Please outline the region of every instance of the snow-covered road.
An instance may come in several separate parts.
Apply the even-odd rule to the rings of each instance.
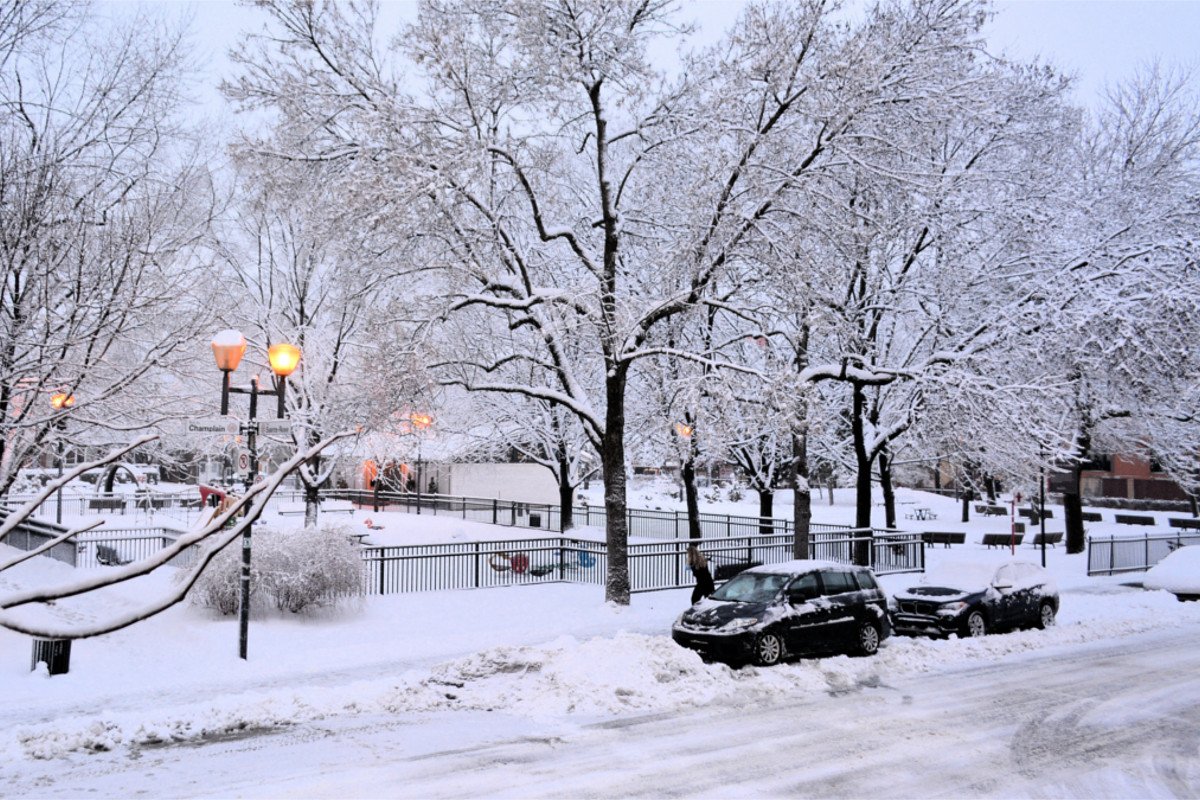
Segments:
[[[181,744],[53,759],[0,785],[3,796],[333,797],[712,797],[1200,797],[1200,655],[1192,625],[1184,629],[1149,631],[1117,640],[1060,646],[1018,659],[895,678],[868,670],[855,685],[792,700],[749,698],[734,684],[725,698],[697,709],[596,721],[557,716],[543,718],[477,711],[339,715],[199,744]]]

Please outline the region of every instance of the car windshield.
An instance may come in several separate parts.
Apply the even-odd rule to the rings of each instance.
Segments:
[[[743,572],[733,578],[710,596],[714,599],[728,601],[752,603],[765,603],[774,599],[791,576],[786,575]]]

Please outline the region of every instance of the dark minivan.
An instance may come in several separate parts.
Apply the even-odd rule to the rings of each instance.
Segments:
[[[871,656],[890,632],[885,595],[869,569],[824,561],[799,560],[751,568],[732,578],[708,598],[701,600],[683,613],[672,628],[674,642],[699,652],[704,658],[736,665],[751,663],[767,667],[793,656],[849,652]]]

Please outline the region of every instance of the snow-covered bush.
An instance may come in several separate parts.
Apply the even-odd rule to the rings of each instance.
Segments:
[[[349,538],[350,530],[344,527],[323,526],[319,528],[279,529],[260,527],[254,530],[250,589],[252,604],[261,607],[271,604],[278,609],[297,613],[311,607],[334,604],[345,598],[362,595],[362,563],[358,547]],[[238,610],[241,551],[239,538],[216,557],[189,593],[193,603],[211,608],[226,616]]]

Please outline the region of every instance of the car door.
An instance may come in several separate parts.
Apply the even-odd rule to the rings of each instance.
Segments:
[[[785,601],[790,605],[785,621],[784,637],[790,653],[807,653],[818,649],[817,644],[824,639],[823,629],[828,625],[830,616],[829,605],[821,598],[822,587],[816,571],[803,574],[795,578],[788,586],[785,592]]]
[[[858,619],[855,612],[861,604],[861,591],[852,573],[848,570],[835,568],[821,571],[822,597],[829,605],[829,623],[825,630],[829,638],[827,646],[832,648],[839,647],[855,635]]]
[[[993,580],[993,587],[997,593],[998,597],[993,605],[992,621],[994,625],[1008,626],[1020,624],[1026,614],[1024,607],[1024,597],[1027,593],[1020,590],[1020,581],[1017,572],[1016,565],[1008,564],[1003,566],[998,569]]]

